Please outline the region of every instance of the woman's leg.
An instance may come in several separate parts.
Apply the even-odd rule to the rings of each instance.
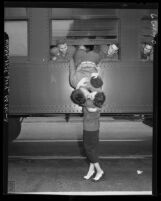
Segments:
[[[95,163],[98,162],[98,152],[99,136],[99,131],[85,131],[84,129],[83,134],[83,141],[84,149],[86,153],[88,159],[91,163]]]
[[[90,163],[89,168],[87,175],[84,176],[85,179],[87,179],[91,178],[91,175],[92,177],[95,172],[94,165],[93,163]]]
[[[101,165],[97,162],[98,163],[94,163],[94,167],[95,167],[97,172],[95,177],[93,178],[96,182],[97,181],[101,178],[104,173],[104,172],[100,166]]]
[[[99,139],[98,134],[99,136],[99,131],[83,131],[83,141],[85,152],[86,152],[87,158],[90,162],[90,164],[89,169],[87,175],[83,178],[88,179],[94,174],[95,170],[95,168],[94,163],[98,162],[98,143]]]

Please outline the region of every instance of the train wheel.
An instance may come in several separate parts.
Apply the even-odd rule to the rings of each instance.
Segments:
[[[10,142],[15,139],[17,138],[20,133],[21,129],[21,124],[20,117],[16,118],[18,117],[11,117],[13,118],[9,118],[8,121],[8,141]]]
[[[152,116],[148,116],[146,114],[142,120],[143,123],[151,127],[153,127],[153,120]]]

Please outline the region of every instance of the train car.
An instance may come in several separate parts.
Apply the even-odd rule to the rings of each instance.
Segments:
[[[71,3],[45,3],[5,2],[4,11],[5,50],[4,75],[4,138],[8,137],[8,143],[6,148],[8,168],[7,176],[8,182],[8,192],[49,192],[61,194],[63,190],[67,194],[73,193],[77,194],[84,192],[90,194],[109,194],[115,192],[138,194],[152,194],[152,183],[157,173],[152,177],[152,163],[156,158],[152,158],[155,151],[155,137],[156,127],[155,123],[156,117],[155,113],[156,109],[154,102],[156,89],[155,87],[157,70],[154,61],[156,59],[154,37],[152,33],[152,17],[158,15],[158,3],[114,3],[96,2],[91,4],[87,2]],[[76,160],[86,158],[83,145],[83,108],[74,103],[71,98],[73,88],[70,82],[70,61],[80,46],[87,46],[97,52],[101,59],[100,64],[103,81],[103,90],[106,96],[100,115],[99,150],[99,155],[105,171],[105,178],[102,182],[93,184],[89,181],[83,181],[80,175],[84,173],[87,166],[85,160]],[[65,41],[66,51],[63,56],[58,48],[58,41]],[[116,47],[117,51],[111,57],[109,53],[110,47]]]
[[[137,126],[138,122],[142,122],[143,118],[148,117],[152,123],[153,109],[153,57],[146,57],[144,50],[145,45],[151,43],[152,39],[151,32],[151,13],[158,14],[157,5],[154,3],[139,8],[135,5],[131,7],[123,4],[112,7],[108,6],[108,4],[104,6],[86,7],[82,5],[73,7],[49,6],[20,6],[5,4],[4,20],[5,30],[9,37],[9,110],[8,114],[9,122],[9,142],[21,142],[16,145],[18,150],[22,148],[24,142],[38,142],[42,140],[52,140],[59,145],[63,140],[76,141],[82,139],[81,128],[82,130],[82,108],[72,102],[70,96],[73,89],[69,82],[69,57],[51,60],[50,53],[51,46],[56,47],[57,40],[62,39],[66,39],[69,50],[75,49],[80,45],[86,45],[93,46],[98,50],[104,51],[111,44],[118,44],[119,50],[114,57],[105,56],[101,62],[101,69],[103,69],[104,79],[103,89],[106,95],[106,100],[101,112],[101,140],[113,139],[124,140],[134,139],[132,147],[136,147],[136,140],[141,139],[140,143],[145,143],[142,139],[147,138],[149,141],[148,147],[151,146],[152,128],[148,126],[148,136],[144,136],[144,132],[138,136],[132,131],[131,124],[128,126],[129,118]],[[132,134],[119,134],[118,130],[108,135],[107,131],[112,122],[114,127],[115,123],[122,127],[121,121],[126,124]],[[79,153],[77,144],[75,144],[75,148]],[[145,125],[143,123],[140,132]],[[11,151],[16,150],[15,146]],[[69,142],[68,147],[71,147]]]

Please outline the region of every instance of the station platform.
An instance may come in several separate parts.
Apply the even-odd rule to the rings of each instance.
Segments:
[[[16,139],[9,143],[9,158],[43,158],[47,159],[68,158],[85,158],[82,145],[82,138],[83,126],[81,117],[76,117],[70,118],[68,122],[63,118],[61,117],[54,118],[52,117],[45,118],[47,117],[30,117],[24,119],[21,125],[21,129],[20,133]],[[139,157],[151,157],[152,153],[152,138],[153,136],[152,127],[145,125],[142,121],[138,120],[134,120],[116,119],[109,117],[101,117],[100,122],[100,135],[99,152],[101,158],[109,158],[114,157],[118,158],[123,157],[130,157],[134,158]]]
[[[73,117],[67,122],[62,117],[58,118],[30,118],[32,117],[24,119],[21,125],[21,130],[19,135],[16,139],[9,143],[8,168],[8,193],[30,193],[64,195],[152,195],[152,146],[153,132],[152,127],[145,124],[141,120],[115,119],[108,117],[101,117],[100,136],[99,153],[100,163],[105,173],[104,178],[98,182],[87,181],[82,178],[87,173],[88,167],[82,144],[82,117],[77,118]]]
[[[94,182],[90,179],[91,180],[84,180],[83,177],[87,172],[88,168],[88,165],[86,161],[81,159],[45,160],[34,160],[10,159],[8,167],[8,193],[18,193],[22,194],[25,193],[55,194],[62,195],[152,195],[152,163],[151,159],[101,159],[100,163],[106,175],[98,182]]]

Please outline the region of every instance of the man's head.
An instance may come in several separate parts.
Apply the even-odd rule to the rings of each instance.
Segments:
[[[52,45],[50,47],[50,56],[53,57],[59,55],[59,50],[56,46]]]
[[[57,42],[57,46],[59,50],[62,54],[66,54],[68,47],[67,48],[67,43],[65,39],[61,39],[63,40],[58,40]]]
[[[152,36],[155,37],[158,33],[158,18],[157,14],[151,14],[151,16],[150,14],[151,18],[152,32]]]
[[[153,48],[152,44],[148,43],[144,43],[143,46],[143,53],[146,55],[150,54],[150,52],[151,52]]]
[[[93,99],[93,104],[97,107],[101,108],[104,103],[106,98],[104,93],[102,92],[98,92],[95,96],[94,101]]]
[[[86,99],[83,93],[80,89],[75,89],[77,90],[72,91],[71,95],[71,99],[74,103],[79,105],[82,106],[85,104],[86,100]]]

